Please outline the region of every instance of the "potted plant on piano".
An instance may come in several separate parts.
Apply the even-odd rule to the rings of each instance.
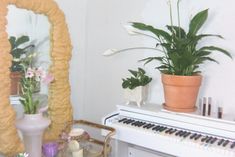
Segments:
[[[123,80],[122,86],[124,90],[124,96],[127,101],[127,105],[128,104],[131,102],[136,102],[139,108],[146,100],[147,99],[148,85],[151,82],[152,78],[146,75],[146,73],[142,68],[138,68],[138,70],[137,71],[133,70],[127,70],[133,75],[125,79],[121,79]]]
[[[208,37],[214,37],[218,38],[223,39],[223,37],[219,35],[211,34],[199,34],[198,32],[203,25],[206,21],[208,17],[208,9],[199,12],[191,19],[187,33],[180,25],[179,0],[177,3],[178,25],[173,25],[171,6],[170,7],[170,17],[171,21],[170,25],[166,26],[167,31],[153,27],[154,26],[143,24],[145,23],[133,22],[131,24],[131,29],[127,29],[129,33],[137,35],[144,35],[152,38],[156,40],[156,47],[152,48],[145,47],[148,49],[152,49],[157,51],[156,56],[152,56],[141,60],[146,64],[153,61],[157,61],[161,64],[155,68],[160,71],[164,90],[164,95],[165,99],[164,108],[172,111],[187,112],[191,112],[195,110],[195,106],[200,85],[201,85],[202,77],[199,67],[207,61],[211,61],[217,63],[219,63],[210,56],[216,51],[222,53],[228,57],[232,58],[229,52],[224,49],[212,45],[206,46],[199,46],[198,43],[201,40]],[[104,55],[110,55],[129,50],[142,48],[144,47],[138,47],[134,48],[130,48],[119,50],[110,49],[105,52]],[[146,32],[151,33],[146,35]]]

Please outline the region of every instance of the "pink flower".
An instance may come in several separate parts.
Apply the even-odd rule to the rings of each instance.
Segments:
[[[40,79],[45,77],[46,76],[46,72],[40,67],[35,70],[35,74],[36,78],[35,77],[36,81],[40,81]]]
[[[46,84],[47,84],[51,83],[54,79],[54,77],[50,74],[49,73],[43,78],[42,82]]]
[[[28,68],[25,75],[25,78],[30,78],[34,77],[34,70],[32,68]]]

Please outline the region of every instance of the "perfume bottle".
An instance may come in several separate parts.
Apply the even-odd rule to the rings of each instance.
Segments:
[[[208,99],[208,108],[207,112],[208,110],[207,115],[210,116],[211,116],[211,109],[212,105],[211,107],[212,102],[212,98],[210,96]]]
[[[205,116],[206,114],[206,101],[207,101],[206,97],[203,97],[203,104],[202,115]]]
[[[222,119],[223,113],[223,108],[222,107],[218,107],[218,113],[217,117],[220,119]]]

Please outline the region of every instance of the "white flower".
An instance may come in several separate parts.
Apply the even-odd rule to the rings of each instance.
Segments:
[[[118,51],[117,49],[110,49],[106,50],[103,54],[105,56],[110,56],[115,54],[119,52]]]
[[[123,26],[126,30],[128,33],[128,34],[132,35],[136,35],[140,33],[137,32],[140,30],[138,30],[131,25],[123,25]]]

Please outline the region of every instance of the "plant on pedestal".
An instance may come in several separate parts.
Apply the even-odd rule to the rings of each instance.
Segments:
[[[146,73],[142,68],[138,68],[138,71],[131,70],[127,70],[133,75],[130,77],[125,79],[121,79],[123,80],[122,86],[124,89],[124,96],[127,101],[128,104],[132,101],[137,103],[138,107],[139,107],[144,103],[147,98],[147,93],[148,87],[147,85],[151,82],[152,78],[146,75]]]
[[[53,79],[52,75],[48,74],[40,67],[33,67],[32,64],[32,57],[26,57],[22,63],[20,64],[22,68],[21,89],[22,91],[20,95],[20,101],[24,108],[24,117],[16,122],[16,127],[21,131],[23,135],[23,139],[26,153],[28,153],[30,157],[41,157],[42,138],[44,130],[48,127],[50,123],[49,119],[45,118],[39,110],[39,101],[41,101],[34,97],[34,92],[37,87],[38,82],[42,82],[48,84],[53,80]]]
[[[166,26],[167,31],[153,27],[154,26],[143,24],[145,23],[133,22],[131,24],[131,30],[129,29],[129,33],[139,35],[143,35],[152,38],[156,40],[156,47],[152,48],[145,47],[141,47],[129,48],[121,50],[116,50],[112,49],[105,52],[104,55],[110,55],[129,50],[136,49],[152,49],[161,53],[155,56],[146,58],[141,60],[146,64],[153,61],[158,61],[161,65],[156,67],[162,74],[162,81],[164,88],[164,93],[165,99],[164,108],[174,111],[186,112],[190,112],[195,110],[195,105],[198,93],[202,78],[200,74],[202,72],[199,70],[200,64],[201,65],[207,61],[218,62],[210,56],[216,51],[220,52],[231,58],[233,58],[228,51],[219,47],[213,46],[198,46],[198,42],[204,38],[209,37],[214,37],[223,39],[223,37],[219,35],[209,34],[199,34],[198,32],[208,18],[208,9],[202,11],[196,14],[191,20],[189,24],[189,28],[187,32],[181,27],[180,22],[179,0],[178,0],[177,5],[178,25],[173,25],[171,4],[169,0],[170,10],[170,18],[171,24]],[[152,34],[146,34],[146,32],[150,33]]]

